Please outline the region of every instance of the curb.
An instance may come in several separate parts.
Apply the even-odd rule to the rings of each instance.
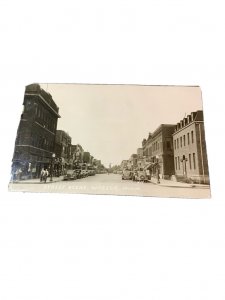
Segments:
[[[59,182],[64,181],[62,180],[56,180],[58,181],[54,181],[40,182],[41,181],[33,182],[21,181],[15,182],[17,181],[11,181],[10,184],[47,184]]]
[[[207,185],[205,186],[198,186],[193,184],[193,185],[182,186],[172,185],[167,185],[162,183],[158,183],[160,184],[151,181],[147,181],[152,184],[157,185],[164,187],[177,188],[190,188],[205,189],[206,189],[211,187]]]

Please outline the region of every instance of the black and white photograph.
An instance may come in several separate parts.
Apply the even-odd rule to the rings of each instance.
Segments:
[[[34,83],[26,86],[18,128],[12,161],[9,191],[70,193],[87,194],[104,194],[138,196],[201,198],[210,198],[210,185],[205,133],[202,94],[200,86],[170,86],[90,84],[66,84]]]
[[[224,145],[225,79],[225,32],[224,1],[166,0],[101,0],[29,1],[1,0],[0,7],[1,146],[0,254],[0,300],[225,300],[225,254]]]

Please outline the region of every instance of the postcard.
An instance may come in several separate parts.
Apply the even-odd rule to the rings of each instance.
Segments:
[[[24,99],[20,99],[23,107],[21,117],[18,113],[18,127],[10,171],[9,191],[69,193],[80,194],[92,194],[192,198],[210,198],[210,185],[201,90],[199,86],[167,86],[104,84],[70,84],[34,83],[25,86]]]

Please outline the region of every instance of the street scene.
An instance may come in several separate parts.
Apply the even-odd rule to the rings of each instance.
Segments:
[[[200,87],[164,86],[106,85],[57,84],[34,84],[26,85],[21,117],[19,122],[12,161],[9,191],[94,194],[193,198],[210,198],[210,186],[201,95]]]
[[[38,181],[24,181],[23,184],[13,185],[13,191],[28,192],[42,192],[67,193],[90,194],[115,195],[122,195],[162,197],[172,197],[195,198],[209,198],[209,187],[204,185],[194,185],[178,183],[172,185],[166,180],[159,184],[157,184],[154,180],[148,183],[127,181],[121,180],[121,176],[117,174],[99,174],[94,177],[90,177],[83,179],[79,179],[75,181],[63,181],[62,178],[57,179],[51,184],[42,184],[40,185]],[[36,188],[38,183],[38,189]]]

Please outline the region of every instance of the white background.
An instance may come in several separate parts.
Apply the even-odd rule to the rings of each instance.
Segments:
[[[225,25],[223,1],[183,1],[130,1],[18,1],[0,0],[0,35],[1,39],[0,54],[1,98],[1,174],[0,229],[0,300],[33,299],[99,299],[126,300],[197,299],[214,299],[221,300],[225,298],[225,234],[224,173],[224,84],[225,62],[224,31]],[[50,194],[30,194],[8,193],[9,171],[24,93],[24,86],[33,82],[120,83],[153,84],[189,84],[202,86],[206,133],[212,192],[212,200],[200,200],[64,195]]]

